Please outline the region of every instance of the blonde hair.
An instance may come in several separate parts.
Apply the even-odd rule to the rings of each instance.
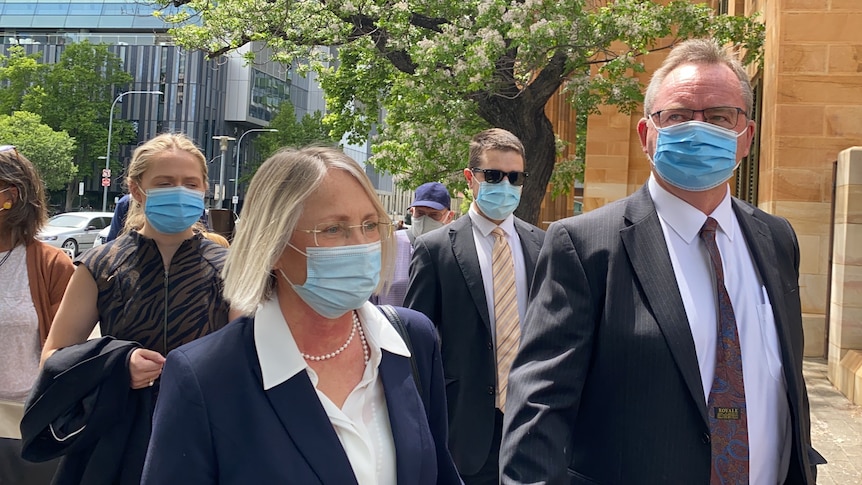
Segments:
[[[229,248],[230,244],[227,238],[215,232],[203,231],[202,233],[204,237],[225,248]]]
[[[260,304],[271,298],[275,285],[274,265],[283,253],[301,215],[306,201],[320,186],[330,170],[343,170],[359,182],[375,208],[380,222],[391,223],[369,179],[358,163],[339,150],[326,147],[308,147],[300,149],[281,149],[263,163],[252,179],[234,239],[223,270],[224,294],[233,309],[247,315],[253,313]],[[380,281],[376,292],[386,291],[392,276],[395,252],[394,237],[381,238],[382,258]],[[351,200],[333,200],[333,204],[352,204]]]
[[[140,187],[143,174],[148,170],[151,159],[164,152],[171,151],[183,151],[192,155],[200,164],[204,187],[208,187],[208,176],[206,162],[206,158],[194,142],[185,135],[180,133],[165,133],[157,136],[137,147],[134,152],[128,168],[126,182],[128,188],[133,183]],[[143,207],[132,197],[129,202],[129,209],[123,229],[123,234],[133,230],[139,230],[146,220]],[[196,223],[194,227],[199,232],[205,230],[202,224]]]
[[[504,129],[498,128],[492,128],[476,134],[471,140],[469,148],[469,153],[468,168],[477,168],[481,166],[486,151],[490,150],[509,151],[513,151],[519,154],[524,162],[526,163],[525,149],[521,141],[512,133]]]
[[[753,108],[754,97],[749,77],[742,63],[727,50],[712,39],[695,38],[686,40],[675,46],[659,68],[655,71],[645,92],[644,101],[644,116],[648,117],[652,114],[654,102],[662,83],[668,74],[675,69],[685,64],[720,65],[725,65],[733,72],[739,81],[741,94],[745,105],[746,114],[750,116]]]

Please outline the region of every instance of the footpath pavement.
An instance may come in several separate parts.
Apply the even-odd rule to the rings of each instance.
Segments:
[[[805,359],[803,369],[809,397],[811,417],[811,434],[813,446],[826,458],[829,464],[818,467],[818,485],[862,485],[862,407],[855,405],[833,386],[827,377],[827,365],[825,359]]]

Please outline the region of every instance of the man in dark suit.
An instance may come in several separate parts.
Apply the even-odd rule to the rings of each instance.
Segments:
[[[513,365],[501,456],[502,483],[605,484],[704,484],[709,483],[814,484],[815,465],[823,459],[810,447],[808,399],[802,375],[803,336],[798,285],[799,248],[789,223],[730,196],[728,181],[741,158],[747,155],[755,127],[749,117],[754,102],[748,77],[740,64],[712,41],[698,39],[679,43],[653,77],[645,95],[645,117],[637,124],[642,146],[652,164],[652,177],[637,193],[604,208],[552,224],[539,258],[519,355]]]
[[[498,463],[508,370],[516,352],[530,284],[544,232],[512,215],[520,200],[521,185],[526,181],[524,147],[510,131],[492,128],[476,135],[471,140],[469,162],[464,174],[474,197],[468,216],[416,238],[405,305],[426,314],[435,324],[440,335],[449,415],[449,447],[459,472],[467,485],[499,483]]]

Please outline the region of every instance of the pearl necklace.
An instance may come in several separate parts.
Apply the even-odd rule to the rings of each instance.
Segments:
[[[355,312],[354,314],[355,321],[358,326],[360,338],[362,346],[364,358],[364,363],[368,364],[370,357],[369,353],[369,348],[366,337],[364,331],[362,327],[359,322]]]
[[[321,361],[330,359],[335,357],[344,351],[351,343],[359,328],[360,338],[363,344],[363,349],[365,356],[365,361],[368,362],[368,352],[366,346],[366,340],[356,310],[353,313],[353,323],[351,331],[346,342],[335,351],[319,356],[315,356],[302,352],[300,352],[303,358],[313,361]]]

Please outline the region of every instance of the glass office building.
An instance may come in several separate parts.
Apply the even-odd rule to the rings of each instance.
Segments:
[[[294,104],[297,118],[319,111],[325,112],[324,95],[313,73],[304,78],[283,64],[259,61],[268,58],[267,50],[260,45],[247,45],[236,52],[210,61],[203,52],[185,50],[174,45],[167,31],[169,26],[152,14],[160,7],[133,0],[0,0],[0,50],[4,55],[10,45],[22,45],[28,53],[41,52],[43,63],[57,62],[65,45],[85,40],[110,45],[110,51],[118,56],[135,81],[126,90],[160,90],[164,96],[125,96],[115,109],[115,118],[131,120],[137,129],[138,142],[123,146],[111,158],[125,167],[136,144],[164,131],[185,132],[200,146],[209,160],[210,196],[215,192],[221,169],[219,143],[212,136],[225,135],[238,139],[246,130],[266,127],[282,102],[289,99]],[[224,207],[228,207],[233,195],[243,196],[242,187],[234,194],[236,148],[234,140],[229,147],[224,165]],[[391,176],[376,173],[370,166],[367,171],[380,191],[382,200],[387,201],[400,191],[394,186]],[[345,152],[362,164],[370,157],[370,144],[344,145]],[[94,163],[92,174],[84,174],[87,191],[101,191],[99,163]],[[246,136],[240,148],[242,161],[262,156],[253,152],[252,136]],[[120,196],[122,189],[119,177],[114,176],[109,195]],[[241,56],[253,48],[259,60],[251,66]],[[184,7],[168,7],[162,12],[170,13]],[[240,174],[245,165],[241,162]]]
[[[137,130],[138,142],[122,146],[112,159],[125,167],[136,144],[162,132],[184,132],[202,148],[209,161],[220,157],[218,142],[212,136],[225,135],[237,138],[248,129],[266,127],[281,103],[290,98],[291,84],[287,67],[272,63],[246,65],[239,53],[210,60],[202,52],[186,50],[173,45],[165,23],[153,16],[154,7],[130,0],[72,0],[38,1],[1,0],[0,5],[0,51],[5,55],[10,46],[21,45],[27,53],[41,53],[43,63],[58,62],[64,46],[85,40],[110,45],[109,50],[120,58],[124,68],[135,80],[123,90],[160,90],[164,96],[142,95],[124,96],[114,109],[114,118],[132,121]],[[99,163],[94,163],[93,173],[83,173],[87,191],[101,191]],[[235,147],[232,143],[227,154],[223,180],[232,182],[235,175]],[[209,165],[211,192],[219,178],[220,165],[217,160]],[[121,177],[115,176],[109,192],[113,197],[121,194]],[[245,156],[253,156],[249,136],[240,148]],[[226,183],[225,197],[229,202],[233,194],[234,183]]]

